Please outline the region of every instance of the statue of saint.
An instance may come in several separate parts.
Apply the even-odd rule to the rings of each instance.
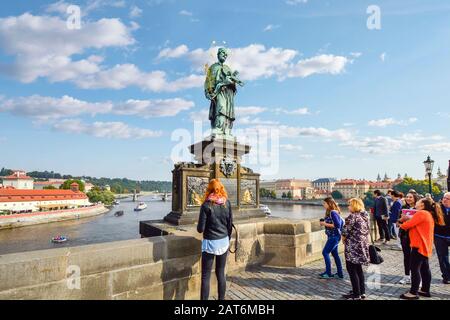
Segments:
[[[205,97],[211,101],[209,115],[209,119],[211,122],[212,135],[215,137],[232,137],[231,132],[235,118],[234,103],[234,97],[237,91],[237,85],[243,86],[244,84],[238,77],[239,73],[236,71],[232,72],[229,66],[224,64],[228,56],[227,50],[224,48],[219,48],[217,56],[218,57],[218,61],[208,68],[205,84]]]

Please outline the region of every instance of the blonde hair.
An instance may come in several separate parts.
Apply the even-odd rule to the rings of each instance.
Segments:
[[[363,201],[359,198],[353,198],[348,201],[350,211],[353,212],[361,212],[365,211],[365,207]]]

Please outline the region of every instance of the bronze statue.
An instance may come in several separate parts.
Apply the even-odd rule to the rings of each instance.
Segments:
[[[234,97],[237,91],[237,85],[243,86],[244,84],[238,77],[239,73],[236,71],[232,72],[229,66],[224,64],[228,56],[227,50],[224,48],[219,48],[217,56],[218,57],[218,61],[208,68],[205,83],[205,95],[207,99],[211,100],[209,115],[213,137],[219,137],[228,138],[232,137],[231,131],[233,127],[233,123],[235,119],[234,102]]]

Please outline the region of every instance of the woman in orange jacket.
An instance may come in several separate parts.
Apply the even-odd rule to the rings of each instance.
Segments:
[[[417,211],[412,217],[404,215],[400,220],[404,223],[399,227],[409,231],[410,245],[412,250],[410,259],[411,273],[411,288],[409,292],[400,296],[400,298],[408,300],[417,300],[420,296],[431,297],[430,291],[431,277],[431,273],[429,265],[429,259],[432,255],[432,250],[435,224],[444,225],[443,214],[440,205],[427,198],[419,200],[416,204]],[[421,291],[418,289],[422,281]]]

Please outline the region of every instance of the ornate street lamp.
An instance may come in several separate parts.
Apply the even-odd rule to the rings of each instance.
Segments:
[[[428,175],[429,181],[429,192],[432,196],[432,186],[431,179],[434,163],[433,159],[432,161],[429,155],[426,160],[423,162],[425,167],[426,173]]]

